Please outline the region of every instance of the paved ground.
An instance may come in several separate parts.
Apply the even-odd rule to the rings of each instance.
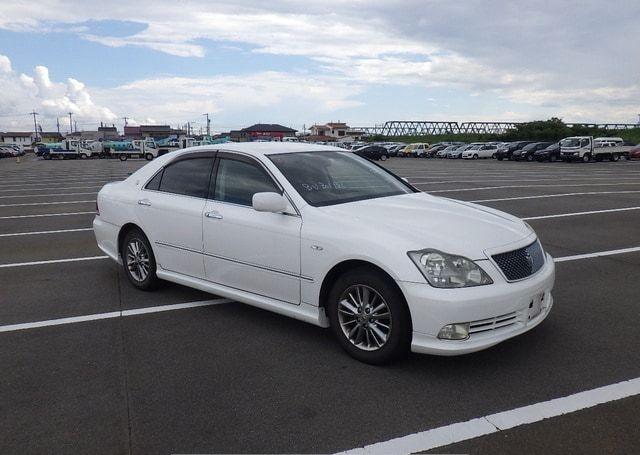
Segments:
[[[558,262],[554,309],[546,322],[530,333],[483,352],[453,359],[414,355],[389,367],[373,367],[356,362],[343,353],[327,331],[242,304],[233,303],[0,333],[1,453],[151,453],[332,452],[353,448],[599,387],[640,376],[639,292],[640,252]],[[21,163],[0,159],[0,326],[205,300],[214,296],[168,283],[155,293],[143,293],[130,287],[114,263],[104,258],[73,262],[16,265],[33,262],[101,256],[90,229],[97,191],[104,182],[123,178],[145,161],[43,161],[28,157]],[[433,194],[485,204],[527,218],[555,258],[640,246],[640,162],[578,164],[392,159],[386,166]],[[640,445],[638,398],[630,398],[435,450],[441,453],[590,453],[632,453]],[[598,212],[573,216],[555,216],[577,212]]]

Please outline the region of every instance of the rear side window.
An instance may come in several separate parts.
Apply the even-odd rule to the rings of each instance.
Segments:
[[[241,161],[223,158],[219,161],[215,186],[214,199],[219,201],[248,206],[252,206],[252,198],[255,193],[264,192],[273,192],[282,193],[271,178],[261,168],[256,165]]]
[[[207,198],[209,183],[213,162],[212,158],[206,158],[193,158],[178,161],[166,167],[162,173],[159,184],[159,191],[201,198]],[[153,183],[154,179],[149,184]]]
[[[160,186],[161,178],[162,178],[163,170],[162,170],[156,174],[147,184],[145,187],[147,189],[156,191],[159,190]]]

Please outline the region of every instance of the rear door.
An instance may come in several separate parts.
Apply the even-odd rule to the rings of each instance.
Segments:
[[[207,280],[241,290],[293,304],[300,304],[300,237],[302,222],[301,218],[292,206],[283,213],[258,212],[252,208],[252,195],[259,192],[275,192],[283,194],[283,190],[266,168],[253,157],[220,151],[217,158],[212,183],[213,188],[205,207],[203,219],[203,233],[205,272]]]
[[[197,278],[204,278],[204,264],[202,256],[203,245],[202,238],[202,216],[209,188],[215,152],[200,152],[181,156],[167,164],[148,181],[139,195],[137,211],[141,227],[151,241],[158,265],[163,269]]]

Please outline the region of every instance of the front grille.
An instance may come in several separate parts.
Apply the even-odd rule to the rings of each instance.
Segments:
[[[486,319],[471,322],[469,328],[469,334],[471,335],[475,333],[483,332],[493,330],[500,328],[509,326],[514,324],[518,321],[516,312],[512,312],[504,315]]]
[[[513,281],[523,279],[537,272],[544,265],[544,254],[540,244],[537,240],[529,246],[520,249],[498,254],[492,256],[493,259],[500,268],[509,281]]]

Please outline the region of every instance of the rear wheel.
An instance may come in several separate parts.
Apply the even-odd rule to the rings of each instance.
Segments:
[[[614,153],[610,155],[610,161],[617,162],[619,159],[619,155]]]
[[[343,349],[354,358],[363,362],[373,364],[384,364],[401,358],[409,352],[412,332],[410,315],[402,294],[383,273],[364,267],[349,271],[340,277],[335,283],[326,302],[329,318],[333,332]]]
[[[128,159],[128,155],[123,153],[119,155],[119,159],[122,161],[126,161]]]
[[[121,256],[125,273],[128,279],[132,285],[139,289],[147,291],[155,289],[160,281],[156,275],[156,261],[152,249],[146,236],[139,229],[135,229],[128,232],[125,236],[122,246]]]
[[[387,155],[383,154],[382,156],[381,154],[380,160],[382,161],[386,161],[388,159]]]
[[[88,158],[87,154],[83,153],[81,153],[79,157],[81,158],[79,159],[86,159]]]
[[[525,159],[527,159],[525,160],[529,162],[533,161],[533,155],[528,154]]]

